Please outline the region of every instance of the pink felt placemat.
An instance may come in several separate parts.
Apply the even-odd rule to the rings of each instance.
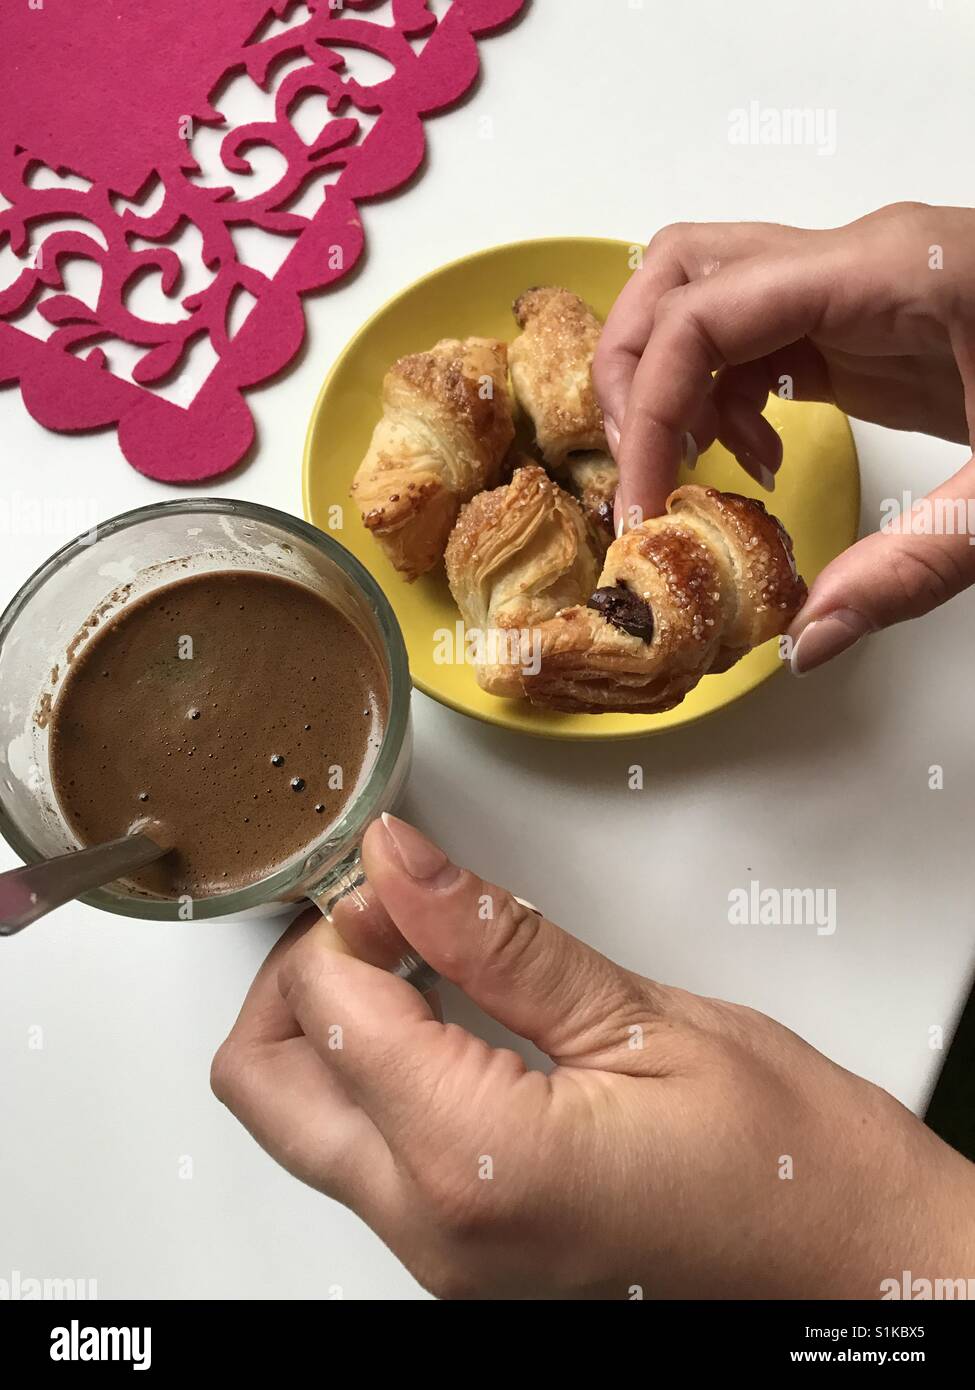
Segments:
[[[479,68],[478,39],[515,18],[526,0],[456,0],[437,16],[418,0],[94,0],[23,0],[0,8],[0,80],[4,94],[0,130],[0,235],[24,266],[0,293],[0,385],[18,382],[27,408],[42,425],[61,432],[115,426],[122,451],[134,468],[172,484],[214,477],[242,460],[255,434],[244,390],[274,376],[296,355],[305,334],[302,295],[340,282],[361,256],[365,239],[358,204],[401,187],[424,159],[426,118],[456,102],[473,84]],[[228,173],[248,175],[250,156],[263,145],[283,156],[283,172],[268,188],[247,197],[228,183],[204,177],[191,149],[194,135],[207,125],[225,132],[219,154]],[[232,127],[218,110],[221,85],[238,73],[273,97],[273,117]],[[194,344],[206,339],[215,363],[191,401],[177,405],[154,389],[178,376]],[[233,234],[248,226],[290,239],[287,256],[273,275],[246,263]],[[128,303],[133,285],[146,275],[158,275],[161,291],[180,307],[174,321],[156,322],[137,315]],[[200,291],[181,294],[186,268],[171,243],[189,225],[197,230],[207,283]],[[75,256],[96,263],[101,286],[89,305],[64,290],[64,268]],[[310,140],[303,140],[288,117],[310,93],[325,97],[329,116]],[[381,80],[359,83],[345,65],[355,49],[386,60]],[[317,210],[302,212],[291,207],[323,173],[331,177]],[[34,306],[52,330],[44,341],[17,325]],[[113,343],[136,355],[129,379],[113,370]],[[232,303],[244,291],[254,304],[235,332],[230,327]]]

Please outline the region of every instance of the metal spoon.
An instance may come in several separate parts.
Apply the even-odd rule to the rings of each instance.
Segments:
[[[157,842],[141,831],[114,841],[19,868],[0,874],[0,937],[13,935],[64,903],[137,870],[167,853],[170,847]]]

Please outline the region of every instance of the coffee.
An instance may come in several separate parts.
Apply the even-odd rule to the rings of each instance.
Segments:
[[[312,842],[340,817],[379,749],[388,716],[389,690],[382,662],[358,628],[317,592],[276,575],[244,570],[199,573],[168,584],[128,604],[85,645],[71,663],[51,715],[51,771],[55,792],[65,819],[83,845],[119,838],[144,821],[166,836],[174,850],[130,879],[139,890],[164,897],[208,897],[257,882]]]

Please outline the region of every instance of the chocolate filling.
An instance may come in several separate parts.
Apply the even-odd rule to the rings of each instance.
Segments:
[[[621,582],[614,587],[605,587],[595,590],[586,605],[621,630],[649,644],[653,639],[654,629],[653,614],[649,604],[631,591]]]

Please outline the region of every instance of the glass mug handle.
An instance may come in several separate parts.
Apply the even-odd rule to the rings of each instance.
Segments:
[[[341,905],[355,911],[368,911],[369,905],[362,891],[366,878],[359,849],[356,847],[328,870],[322,879],[307,890],[308,896],[320,910],[325,918],[341,935],[341,931],[334,918],[335,911]],[[441,976],[415,952],[406,949],[391,970],[393,975],[404,979],[421,993],[426,993],[436,985]]]

